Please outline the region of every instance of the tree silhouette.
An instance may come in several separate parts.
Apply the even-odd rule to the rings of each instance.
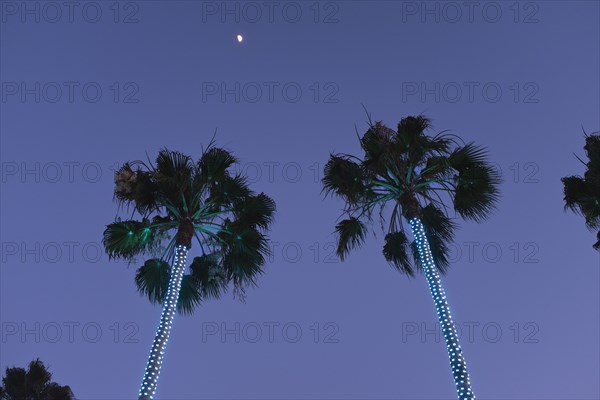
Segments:
[[[486,150],[471,143],[459,145],[456,137],[443,132],[432,137],[424,133],[430,126],[430,120],[423,116],[409,117],[400,120],[396,132],[380,122],[372,124],[359,141],[364,153],[362,158],[346,154],[332,154],[325,167],[323,182],[325,192],[337,195],[345,200],[344,219],[335,226],[338,239],[337,255],[343,260],[350,250],[364,244],[367,232],[367,223],[372,222],[374,213],[379,209],[379,218],[384,229],[384,211],[391,210],[383,247],[383,254],[389,264],[405,275],[412,276],[419,270],[424,272],[434,301],[449,355],[453,375],[459,399],[474,399],[465,362],[440,279],[439,273],[444,273],[448,266],[448,243],[453,240],[455,222],[448,216],[446,203],[450,203],[461,217],[479,222],[488,216],[497,203],[499,178],[487,160]],[[412,242],[407,238],[402,216],[407,223],[414,238]]]
[[[0,386],[0,400],[76,400],[69,386],[62,386],[55,382],[52,382],[52,375],[45,366],[41,360],[37,359],[30,362],[27,369],[17,367],[7,368],[2,379],[2,386]]]
[[[570,210],[584,217],[587,229],[594,230],[600,228],[600,136],[596,133],[588,135],[584,132],[586,139],[584,149],[588,158],[587,163],[577,157],[586,167],[583,177],[579,176],[570,176],[561,178],[564,188],[564,194],[565,210]],[[593,246],[595,249],[600,251],[600,230],[597,231],[597,241]]]

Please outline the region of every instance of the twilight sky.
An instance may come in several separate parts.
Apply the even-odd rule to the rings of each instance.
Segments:
[[[394,127],[402,117],[422,113],[432,118],[435,131],[446,130],[486,146],[504,179],[498,212],[484,224],[461,222],[452,254],[451,271],[443,280],[478,399],[596,399],[600,397],[600,254],[591,248],[596,236],[585,229],[583,218],[563,211],[561,177],[585,170],[572,153],[584,156],[582,126],[588,133],[600,129],[600,9],[598,1],[476,2],[353,1],[321,2],[82,1],[78,3],[1,1],[0,6],[1,187],[0,370],[41,358],[50,368],[57,382],[70,385],[79,399],[132,399],[136,396],[161,310],[137,294],[133,281],[136,265],[109,261],[100,248],[104,226],[113,221],[117,208],[112,199],[114,168],[127,160],[153,158],[163,146],[197,157],[217,129],[217,144],[232,149],[256,191],[264,191],[275,199],[279,210],[271,234],[273,254],[257,289],[249,290],[245,305],[231,297],[205,303],[193,317],[176,317],[156,396],[160,399],[448,399],[455,394],[445,346],[437,333],[434,306],[423,275],[410,280],[392,269],[383,258],[381,231],[344,263],[335,258],[332,232],[343,203],[321,196],[319,180],[330,152],[360,153],[354,127],[362,134],[367,126],[363,103],[375,118]]]

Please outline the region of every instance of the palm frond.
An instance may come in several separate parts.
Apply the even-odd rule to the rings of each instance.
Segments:
[[[223,179],[228,169],[237,162],[236,157],[228,151],[224,149],[216,147],[210,147],[204,151],[197,165],[198,172],[196,178],[198,184],[206,184]]]
[[[384,242],[383,253],[388,263],[402,273],[410,276],[414,276],[414,273],[411,262],[409,258],[409,243],[404,231],[398,231],[396,232],[388,233],[385,237]]]
[[[409,116],[400,120],[397,128],[397,132],[399,136],[411,139],[415,138],[423,134],[431,125],[431,120],[423,115],[416,116]]]
[[[438,237],[445,242],[452,242],[454,238],[454,232],[456,228],[456,224],[441,210],[432,204],[429,204],[421,209],[421,216],[420,218],[422,223],[430,233],[430,234]]]
[[[220,259],[220,254],[216,253],[212,253],[210,254],[205,254],[201,256],[195,257],[190,267],[192,277],[197,281],[202,298],[209,298],[218,299],[227,290],[228,282],[225,270],[221,264]]]
[[[494,168],[485,163],[474,163],[476,164],[467,165],[460,167],[459,172],[455,177],[454,208],[463,218],[480,222],[486,219],[495,209],[500,197],[499,195],[498,186],[501,180]]]
[[[335,228],[338,238],[337,255],[343,262],[350,250],[358,247],[364,243],[367,231],[365,224],[358,219],[351,216],[350,218],[340,221]]]
[[[257,226],[263,229],[267,229],[272,222],[276,208],[275,203],[272,199],[263,193],[258,194],[260,195],[246,197],[235,205],[233,211],[237,219],[242,225],[251,226]]]
[[[452,166],[451,168],[449,157],[436,155],[428,157],[425,161],[425,165],[421,171],[419,171],[417,184],[424,183],[428,183],[428,181],[444,180],[451,176]]]
[[[322,178],[323,190],[327,196],[332,193],[351,203],[357,203],[365,196],[366,186],[364,182],[362,170],[359,164],[353,161],[348,157],[344,155],[338,155],[332,154],[324,169],[324,177]]]
[[[103,235],[103,244],[110,259],[122,259],[132,261],[135,256],[145,253],[153,253],[158,249],[163,238],[163,234],[164,230],[154,227],[149,220],[145,219],[141,222],[136,220],[118,221],[107,225]]]
[[[182,278],[181,287],[177,303],[177,310],[180,315],[192,315],[196,307],[200,305],[202,300],[198,281],[188,274],[184,274]]]
[[[240,201],[253,194],[252,193],[248,186],[247,178],[239,174],[233,176],[225,175],[218,180],[210,183],[210,196],[206,201],[213,203],[217,208],[220,207],[229,206],[236,202]]]
[[[268,242],[267,237],[257,229],[252,227],[248,227],[236,222],[225,224],[225,228],[217,234],[225,243],[222,249],[222,264],[226,272],[228,279],[232,279],[236,286],[250,284],[255,286],[255,278],[263,272],[261,267],[265,264],[265,257],[271,254]]]
[[[595,229],[600,227],[600,193],[596,196],[584,196],[579,199],[578,204],[581,210],[581,214],[585,217],[586,223],[586,227],[591,230]]]
[[[589,160],[588,164],[587,162],[588,171],[595,171],[596,174],[600,173],[600,135],[597,133],[594,134],[586,135],[586,141],[584,149]]]
[[[363,170],[372,174],[381,174],[385,172],[389,164],[390,156],[390,151],[394,144],[395,136],[395,132],[380,122],[373,124],[370,122],[369,128],[360,140],[360,144],[364,152],[364,159],[362,163]]]
[[[161,304],[168,287],[170,276],[170,265],[161,259],[150,259],[145,261],[144,265],[139,268],[136,273],[135,281],[138,291],[143,295],[148,298],[151,303],[156,304]]]
[[[162,179],[173,179],[179,182],[188,182],[193,172],[193,165],[190,157],[180,152],[166,149],[161,149],[156,159],[155,173]]]
[[[585,180],[578,176],[569,176],[561,178],[561,180],[564,186],[564,195],[565,209],[569,209],[576,213],[581,213],[579,203],[582,198],[590,196],[590,192],[587,185]]]
[[[411,116],[401,119],[397,128],[396,146],[404,154],[404,158],[409,159],[413,165],[419,165],[423,162],[426,155],[432,152],[438,152],[445,147],[445,141],[428,138],[424,133],[431,125],[430,119],[422,115]]]
[[[136,274],[135,282],[139,292],[149,300],[152,304],[162,304],[168,291],[169,282],[171,278],[171,268],[169,264],[160,259],[150,259],[145,262],[143,266],[139,268]],[[191,315],[196,307],[200,304],[201,300],[200,288],[196,279],[184,273],[181,284],[181,288],[177,303],[177,310],[179,314],[186,315]]]
[[[465,168],[480,164],[487,164],[488,152],[483,146],[477,146],[474,142],[470,142],[462,146],[456,148],[448,157],[449,164],[455,169],[460,172]]]
[[[170,200],[172,204],[182,205],[182,193],[188,194],[191,188],[191,185],[194,174],[194,167],[190,157],[179,152],[166,149],[162,149],[159,153],[156,159],[156,165],[153,174],[153,179],[155,180],[160,196]]]

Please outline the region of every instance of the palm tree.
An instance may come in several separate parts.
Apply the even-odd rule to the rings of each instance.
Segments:
[[[345,201],[344,218],[335,227],[338,239],[337,254],[343,261],[350,250],[364,244],[367,232],[367,223],[373,222],[373,214],[378,207],[381,228],[387,231],[384,239],[383,254],[389,264],[400,272],[412,277],[418,269],[424,272],[430,289],[449,354],[451,367],[459,399],[474,399],[467,369],[439,275],[445,273],[448,267],[448,243],[452,241],[456,224],[448,216],[444,198],[452,204],[456,212],[463,218],[478,221],[485,219],[494,208],[499,197],[497,186],[501,181],[487,160],[486,150],[471,143],[459,145],[456,136],[443,132],[431,138],[424,133],[430,126],[430,120],[423,116],[409,117],[400,120],[396,132],[380,122],[373,124],[369,118],[369,128],[359,141],[364,153],[363,159],[347,154],[332,154],[324,169],[323,185],[325,193],[341,197]],[[405,232],[402,217],[407,221],[415,240],[410,243]],[[392,210],[386,229],[384,214],[387,208]]]
[[[69,386],[63,386],[51,381],[52,375],[47,369],[41,360],[37,359],[30,362],[27,369],[15,367],[7,368],[0,387],[0,400],[74,400],[75,397]]]
[[[162,312],[139,394],[139,399],[152,399],[155,393],[165,350],[176,311],[182,314],[191,314],[203,299],[220,297],[231,282],[235,293],[243,294],[246,287],[256,285],[256,278],[261,272],[269,251],[266,232],[273,219],[276,204],[264,193],[256,194],[248,187],[246,178],[238,174],[232,174],[228,169],[238,161],[229,151],[213,146],[212,140],[196,164],[187,155],[165,149],[160,151],[154,164],[138,161],[124,164],[115,174],[115,197],[119,205],[133,206],[133,213],[139,214],[140,220],[118,220],[105,228],[103,242],[109,257],[125,259],[131,262],[139,255],[148,255],[146,261],[137,271],[135,279],[138,290],[152,302],[162,304]],[[189,273],[185,274],[187,254],[195,238],[202,254],[192,260]]]
[[[569,209],[578,214],[584,216],[587,228],[592,230],[600,228],[600,135],[596,133],[588,135],[584,132],[586,139],[586,143],[584,149],[589,160],[587,163],[579,159],[587,168],[583,177],[577,176],[570,176],[561,178],[564,188],[564,192],[565,210]],[[593,246],[596,250],[600,251],[600,229],[597,234],[597,241]]]

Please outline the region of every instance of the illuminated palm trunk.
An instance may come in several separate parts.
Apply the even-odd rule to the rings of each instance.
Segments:
[[[155,337],[139,394],[139,400],[146,400],[153,399],[156,389],[165,350],[169,337],[173,320],[175,316],[177,307],[177,302],[185,269],[188,247],[184,245],[177,245],[175,249],[175,255],[166,297],[163,303],[163,307],[159,325]]]
[[[459,343],[457,334],[446,299],[445,293],[441,283],[440,278],[433,260],[430,248],[422,222],[419,218],[413,218],[409,221],[414,237],[415,237],[421,263],[423,267],[435,305],[444,338],[449,354],[451,367],[458,395],[458,399],[463,400],[470,400],[476,398],[472,390],[466,365]]]

